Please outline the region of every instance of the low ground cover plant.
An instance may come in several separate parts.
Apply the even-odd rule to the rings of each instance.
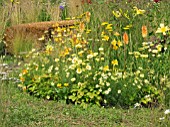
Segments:
[[[34,49],[26,55],[26,59],[27,63],[21,71],[19,75],[21,83],[18,85],[22,90],[27,92],[32,95],[50,100],[65,100],[66,103],[70,103],[79,104],[86,108],[88,104],[96,104],[100,106],[122,106],[127,107],[136,105],[149,106],[156,106],[160,104],[165,104],[169,105],[169,101],[170,96],[168,92],[170,88],[169,61],[170,51],[169,53],[170,44],[169,46],[170,34],[169,22],[166,18],[159,20],[152,16],[155,12],[159,12],[160,5],[153,3],[149,3],[146,9],[141,9],[136,6],[131,7],[127,10],[120,8],[111,12],[110,21],[100,21],[96,22],[96,17],[94,20],[95,13],[92,11],[88,11],[78,17],[79,21],[77,25],[70,27],[58,27],[57,23],[55,31],[54,29],[52,39],[48,41],[45,50],[38,52]],[[154,22],[151,25],[147,24],[151,20]],[[43,37],[38,40],[42,40],[45,38]],[[154,11],[150,10],[151,6]],[[153,21],[159,21],[159,23]]]

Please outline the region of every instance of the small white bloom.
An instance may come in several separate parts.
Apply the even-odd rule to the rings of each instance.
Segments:
[[[87,59],[90,59],[94,57],[92,56],[94,55],[90,54],[88,56],[87,54]]]
[[[73,64],[69,66],[69,69],[74,70],[76,66]]]
[[[87,70],[91,70],[91,67],[88,63],[86,67]]]
[[[135,103],[134,108],[140,107],[142,105],[139,103]]]
[[[157,54],[158,52],[159,51],[155,49],[151,51],[153,52],[151,53],[153,53]]]
[[[67,79],[70,75],[70,73],[68,71],[66,74]]]
[[[81,74],[82,73],[82,69],[81,68],[77,68],[77,72],[76,70],[77,74]]]
[[[145,84],[149,84],[149,82],[146,78],[144,81]]]
[[[102,89],[99,89],[99,92],[102,92]]]
[[[158,119],[160,120],[164,120],[166,118],[164,117],[160,118]]]
[[[144,78],[144,74],[140,74],[140,77],[143,78]]]
[[[104,57],[101,57],[101,60],[104,61]]]
[[[76,79],[77,78],[72,78],[71,80],[73,83]]]
[[[54,69],[57,71],[60,69],[57,67]]]
[[[99,85],[97,83],[96,88],[99,88]]]
[[[110,83],[108,82],[106,82],[106,86],[110,86]]]
[[[121,92],[121,90],[118,90],[118,94],[122,93]]]
[[[55,58],[55,62],[59,62],[59,59],[57,58]]]
[[[53,65],[51,65],[48,70],[48,73],[51,73],[52,69],[53,69]]]
[[[51,82],[51,86],[54,86],[54,82]]]
[[[78,86],[81,87],[83,86],[83,83],[79,82],[78,81]]]
[[[78,61],[77,57],[74,57],[72,60],[72,62],[73,64],[77,62]]]
[[[165,114],[169,114],[170,113],[170,109],[168,109],[163,113]]]
[[[99,51],[103,51],[104,50],[102,46],[101,48],[100,46]]]
[[[107,90],[104,92],[107,96],[109,93],[109,91]]]
[[[99,54],[96,52],[92,55],[95,57]]]
[[[80,59],[77,61],[79,65],[82,64],[82,60]]]
[[[104,99],[104,103],[106,104],[107,102],[108,101]]]
[[[82,45],[80,44],[78,44],[74,47],[78,48],[82,48]]]
[[[99,58],[95,58],[95,59],[98,63],[100,59]]]

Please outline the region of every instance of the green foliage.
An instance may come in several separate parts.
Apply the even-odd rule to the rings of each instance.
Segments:
[[[5,45],[3,41],[0,41],[0,56],[5,54]]]
[[[55,100],[63,100],[69,103],[79,104],[85,108],[89,104],[96,104],[100,106],[118,106],[127,107],[139,104],[147,107],[152,106],[156,106],[159,104],[169,104],[168,100],[169,96],[168,92],[169,88],[169,69],[170,71],[169,62],[170,51],[169,53],[170,44],[169,46],[170,35],[168,25],[160,21],[165,21],[167,17],[161,20],[157,17],[155,20],[151,15],[157,12],[161,7],[149,4],[146,8],[146,11],[135,6],[128,6],[128,10],[124,10],[123,8],[114,9],[112,13],[107,12],[110,18],[106,17],[101,19],[97,16],[91,7],[92,13],[86,12],[77,18],[81,20],[74,26],[63,28],[56,26],[53,32],[52,40],[49,40],[44,51],[38,52],[33,51],[28,54],[27,58],[29,61],[22,70],[20,74],[19,74],[21,82],[19,85],[23,90],[35,96]],[[150,20],[156,21],[150,25],[148,24]],[[154,12],[148,10],[148,8],[152,10],[151,7],[153,7]],[[43,36],[40,40],[44,39]],[[112,5],[111,8],[116,5]],[[108,18],[109,21],[105,20]],[[156,23],[158,20],[159,24]]]
[[[34,46],[37,44],[35,43],[34,42],[29,36],[30,35],[27,35],[24,37],[16,34],[16,38],[15,36],[13,44],[13,49],[11,50],[13,50],[15,55],[17,55],[21,53],[24,53],[30,51],[33,47]]]
[[[42,8],[38,17],[38,21],[50,21],[51,19],[50,13],[49,15],[47,11],[44,7],[43,10]]]

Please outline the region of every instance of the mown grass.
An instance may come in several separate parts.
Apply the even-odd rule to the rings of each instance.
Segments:
[[[32,97],[25,93],[21,93],[17,88],[16,85],[11,82],[1,82],[0,89],[0,126],[5,127],[33,127],[37,126],[40,127],[44,126],[48,127],[57,126],[65,127],[76,126],[83,127],[96,126],[107,127],[105,126],[117,127],[121,126],[138,127],[149,127],[147,126],[156,127],[161,127],[170,126],[170,122],[166,118],[164,121],[160,122],[159,118],[163,117],[164,115],[163,113],[164,109],[156,108],[150,109],[144,108],[138,109],[134,109],[108,108],[108,109],[95,106],[89,107],[87,109],[83,109],[82,107],[70,105],[66,105],[65,103],[53,101],[48,101]]]
[[[118,126],[141,127],[149,127],[147,126],[156,127],[161,127],[170,126],[169,117],[164,114],[164,111],[169,107],[163,107],[141,108],[135,109],[137,108],[122,109],[121,107],[111,108],[104,108],[93,105],[94,106],[89,106],[85,109],[84,109],[78,105],[66,104],[64,102],[50,101],[45,100],[36,98],[26,93],[20,91],[17,86],[13,81],[0,81],[0,126],[5,127],[21,127],[25,126],[30,127],[39,126],[62,126],[60,127],[67,126],[103,126],[120,127]],[[101,22],[108,21],[114,24],[113,15],[111,10],[116,10],[125,6],[123,2],[110,6],[105,4],[99,5],[95,5],[85,6],[83,10],[92,12],[92,20],[89,26],[92,30],[92,34],[88,37],[94,39],[99,37],[98,33],[102,32],[102,28],[100,28]],[[156,29],[162,21],[169,25],[169,17],[170,12],[168,10],[169,5],[165,3],[160,4],[161,7],[159,11],[155,9],[146,11],[153,11],[150,17],[151,21],[147,20],[146,21],[141,18],[140,20],[136,20],[139,29],[144,23],[148,24],[150,29],[152,28],[156,30]],[[23,19],[23,14],[16,12],[11,14],[11,24],[9,25],[27,22],[40,21],[37,19],[39,12],[32,15],[30,13]],[[132,41],[136,48],[142,43],[142,40],[140,31],[134,34],[132,30],[132,35],[134,40]],[[136,3],[136,5],[137,6],[145,10],[145,4]],[[6,62],[10,64],[16,60],[7,59],[9,60],[0,62]],[[135,4],[133,2],[132,5],[127,5],[127,8],[132,8]],[[127,25],[128,23],[121,22],[123,26]],[[52,19],[59,19],[57,18],[53,17],[51,13]],[[164,121],[159,119],[165,117]],[[168,74],[168,69],[166,72],[161,72]],[[6,12],[10,10],[5,10],[4,15]],[[25,10],[29,10],[28,6]],[[15,20],[17,16],[18,20]],[[164,66],[167,65],[168,61]],[[20,8],[22,9],[22,5]],[[102,11],[105,10],[105,12]],[[169,55],[166,56],[169,57]]]

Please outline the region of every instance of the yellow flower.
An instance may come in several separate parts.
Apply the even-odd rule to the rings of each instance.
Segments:
[[[87,29],[86,32],[88,34],[92,31],[89,29]]]
[[[116,50],[118,49],[118,46],[113,46],[113,49]]]
[[[118,11],[114,12],[116,11],[112,11],[113,15],[117,18],[121,17],[121,13]]]
[[[117,42],[118,47],[121,47],[123,45],[121,41],[119,39]]]
[[[53,46],[51,45],[47,45],[46,48],[46,53],[49,54],[53,51]]]
[[[20,77],[20,81],[23,82],[25,81],[25,78],[24,77]]]
[[[25,68],[22,72],[23,75],[27,74],[28,72],[27,68],[26,70]]]
[[[119,36],[121,35],[117,32],[115,32],[114,34],[115,36]]]
[[[101,25],[103,26],[109,24],[108,22],[103,22]]]
[[[61,82],[60,84],[59,82],[57,85],[58,88],[61,88],[62,86]]]
[[[137,15],[144,14],[145,12],[145,10],[138,9],[135,5],[135,7],[133,7],[136,12]]]
[[[67,87],[70,85],[68,83],[64,83],[64,86]]]
[[[112,62],[112,65],[116,66],[114,65],[118,65],[118,63],[117,58],[116,60],[112,60],[111,64]]]
[[[169,31],[170,29],[169,30],[168,26],[164,26],[163,22],[162,24],[161,22],[160,26],[161,27],[157,29],[156,33],[163,33],[163,35],[166,35],[166,31]]]
[[[104,35],[102,40],[108,41],[109,40],[109,36],[105,35]]]
[[[109,66],[107,64],[105,67],[104,65],[103,71],[109,71]]]
[[[117,42],[115,39],[110,43],[114,46],[116,46]]]
[[[112,26],[111,28],[112,24],[108,24],[106,27],[106,30],[112,30]]]
[[[158,44],[160,45],[157,45],[156,47],[159,52],[162,51],[162,45]]]
[[[127,30],[131,28],[132,27],[131,23],[130,25],[125,26],[123,29]]]

